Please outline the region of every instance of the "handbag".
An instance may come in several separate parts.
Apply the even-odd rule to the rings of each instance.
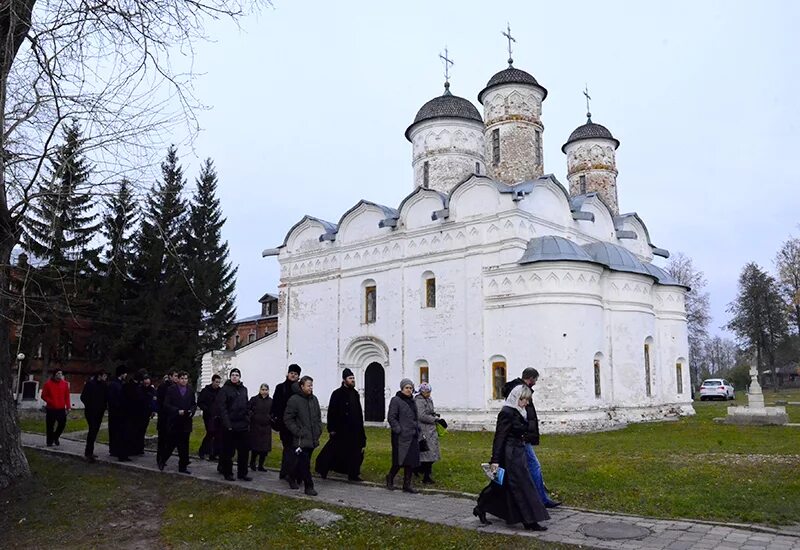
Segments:
[[[426,452],[430,451],[430,447],[426,439],[424,438],[423,438],[419,440],[419,446],[420,452]]]

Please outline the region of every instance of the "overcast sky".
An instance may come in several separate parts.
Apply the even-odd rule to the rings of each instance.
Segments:
[[[438,56],[446,44],[455,63],[451,71],[452,92],[473,101],[488,79],[506,66],[506,40],[500,35],[509,21],[515,39],[514,65],[531,73],[550,92],[543,106],[545,169],[566,185],[566,162],[560,148],[572,130],[585,122],[584,84],[588,82],[593,120],[608,127],[621,142],[617,157],[620,211],[638,213],[646,223],[654,245],[690,256],[707,277],[713,313],[712,334],[727,322],[726,306],[735,296],[738,276],[744,263],[753,260],[772,271],[774,254],[787,237],[800,234],[798,175],[800,155],[800,37],[800,1],[632,2],[455,1],[350,2],[275,0],[274,7],[244,21],[240,30],[225,22],[208,28],[215,42],[199,47],[196,58],[196,94],[210,109],[199,114],[203,131],[191,150],[184,146],[180,152],[191,183],[203,156],[211,156],[216,163],[232,261],[238,265],[238,316],[256,314],[260,295],[277,290],[278,268],[276,258],[261,259],[261,250],[280,245],[288,229],[306,213],[334,222],[361,198],[395,207],[412,190],[411,149],[403,134],[421,105],[443,91],[443,68]]]

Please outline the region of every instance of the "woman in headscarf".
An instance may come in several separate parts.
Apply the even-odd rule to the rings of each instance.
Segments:
[[[428,484],[435,483],[431,476],[433,463],[441,459],[439,440],[437,429],[437,424],[444,422],[440,419],[440,415],[435,412],[433,400],[431,398],[432,387],[427,383],[421,383],[418,389],[419,393],[415,396],[414,401],[416,405],[420,430],[420,441],[424,440],[427,444],[427,451],[420,451],[420,465],[414,472],[423,474],[423,483]]]
[[[250,471],[266,471],[264,465],[266,458],[272,447],[272,430],[271,419],[272,399],[269,395],[269,384],[263,383],[260,387],[259,393],[250,399],[248,405],[248,411],[250,422],[249,426],[250,460]],[[256,467],[256,460],[259,461]]]
[[[412,469],[420,465],[419,430],[417,408],[413,400],[414,383],[408,378],[401,380],[400,389],[390,401],[387,418],[391,428],[392,460],[392,466],[386,477],[386,485],[388,489],[395,490],[394,479],[400,468],[404,468],[403,485],[403,492],[418,493],[412,486]]]
[[[536,531],[543,531],[548,528],[537,523],[550,517],[536,490],[529,471],[523,439],[527,431],[527,416],[525,407],[533,394],[528,386],[522,384],[515,387],[508,396],[498,416],[492,450],[491,468],[494,473],[501,467],[505,469],[505,474],[501,485],[492,480],[478,497],[478,502],[472,513],[484,524],[490,524],[485,515],[489,513],[505,520],[509,524],[522,522],[525,528]]]

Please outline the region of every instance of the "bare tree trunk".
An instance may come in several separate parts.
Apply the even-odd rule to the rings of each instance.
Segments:
[[[11,324],[8,316],[9,308],[9,300],[7,292],[0,292],[0,490],[16,480],[30,475],[30,469],[21,445],[17,408],[12,394],[12,366],[10,344],[10,334]],[[0,247],[0,288],[7,289],[9,282],[9,272],[10,258],[13,242],[5,232],[4,219],[0,221]]]

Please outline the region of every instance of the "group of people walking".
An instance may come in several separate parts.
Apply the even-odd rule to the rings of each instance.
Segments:
[[[106,371],[100,371],[87,382],[81,395],[89,428],[85,450],[86,460],[95,462],[94,444],[107,407],[110,454],[122,462],[144,453],[144,439],[152,415],[158,414],[158,448],[156,458],[159,469],[163,471],[176,448],[178,453],[178,472],[189,474],[189,441],[197,408],[201,409],[206,433],[198,452],[200,458],[218,461],[217,470],[227,480],[251,481],[250,472],[265,471],[265,461],[272,448],[272,430],[278,430],[282,447],[279,477],[296,490],[302,484],[306,494],[317,495],[311,471],[312,455],[319,445],[323,429],[320,405],[313,391],[313,377],[301,375],[301,366],[292,364],[271,398],[269,384],[261,384],[258,394],[249,399],[238,368],[231,369],[224,384],[218,374],[196,397],[186,371],[170,371],[156,390],[148,374],[141,370],[131,377],[122,365],[109,384]],[[534,530],[547,530],[539,522],[550,518],[547,509],[561,505],[549,497],[533,447],[539,443],[538,417],[531,398],[539,374],[530,367],[503,388],[504,406],[498,415],[490,463],[491,472],[504,472],[484,488],[472,513],[483,523],[488,524],[487,513]],[[402,491],[417,494],[413,484],[414,474],[422,477],[422,483],[433,484],[432,465],[440,459],[439,433],[448,426],[434,408],[431,385],[423,382],[416,391],[412,379],[402,379],[399,391],[390,400],[387,418],[391,431],[391,467],[385,478],[386,489],[395,490],[396,475],[402,470]],[[331,393],[327,414],[328,441],[317,457],[314,470],[324,479],[331,471],[346,475],[351,482],[359,482],[367,442],[362,407],[352,370],[343,370],[341,386]],[[69,406],[69,389],[58,370],[43,388],[42,396],[47,404],[47,445],[58,445]],[[236,456],[236,476],[232,467]]]

